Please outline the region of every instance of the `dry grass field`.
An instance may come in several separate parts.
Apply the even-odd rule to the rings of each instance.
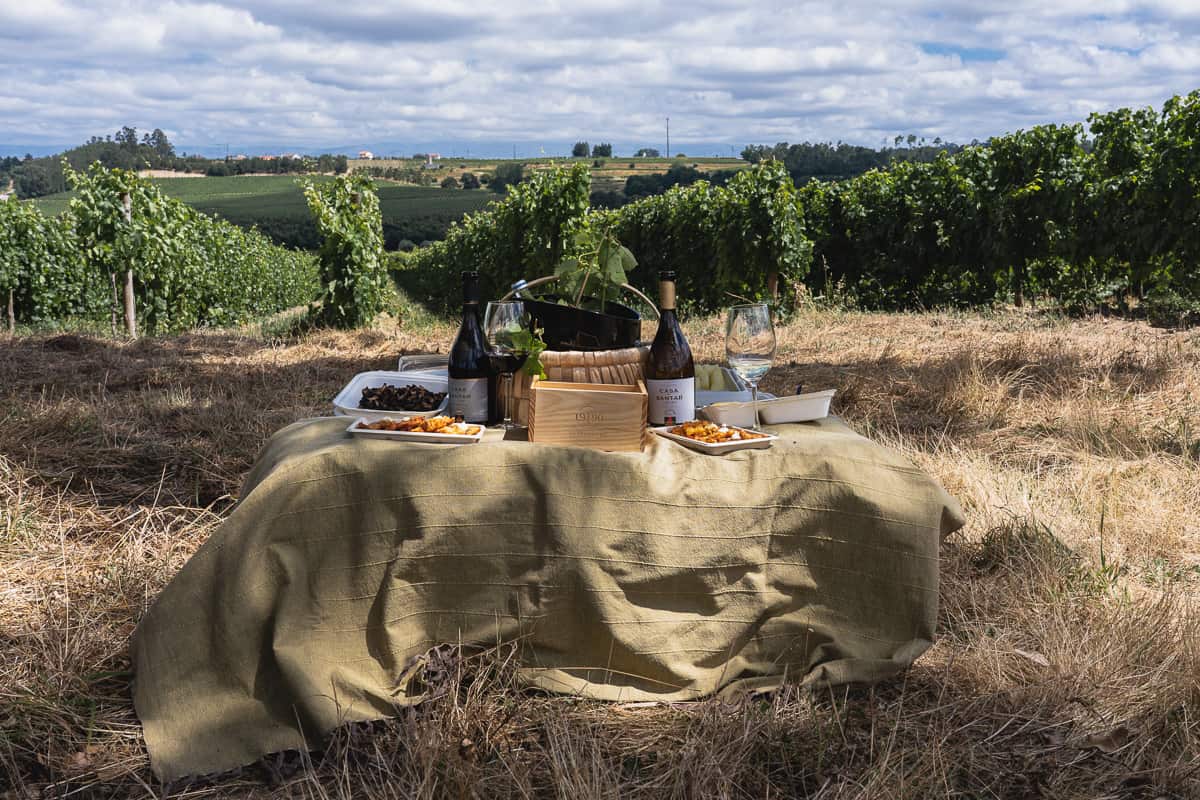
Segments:
[[[0,796],[7,798],[179,796],[682,798],[1197,798],[1200,788],[1200,332],[1165,332],[1136,323],[1099,319],[1072,321],[1030,314],[892,315],[811,311],[782,328],[778,364],[765,381],[767,391],[838,387],[836,410],[861,432],[900,450],[935,475],[964,506],[970,524],[944,543],[939,640],[902,680],[873,687],[779,693],[731,704],[608,705],[513,690],[507,653],[435,652],[425,678],[437,698],[390,721],[344,728],[320,752],[280,755],[226,775],[164,787],[151,775],[130,700],[128,637],[149,602],[226,514],[258,449],[270,432],[300,417],[326,413],[333,393],[356,371],[391,366],[400,352],[445,349],[452,329],[412,314],[357,333],[319,333],[299,341],[274,341],[255,331],[202,333],[124,345],[76,335],[0,339]],[[686,328],[704,361],[721,358],[720,320],[696,320]]]

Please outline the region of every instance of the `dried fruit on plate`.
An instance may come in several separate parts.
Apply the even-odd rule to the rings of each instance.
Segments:
[[[431,411],[437,408],[447,396],[445,392],[434,392],[415,384],[408,385],[402,388],[388,384],[377,387],[363,387],[359,408],[377,410]]]
[[[681,436],[701,442],[712,444],[763,438],[767,438],[766,434],[756,432],[732,426],[720,425],[709,421],[692,420],[670,428],[669,432],[674,435]]]

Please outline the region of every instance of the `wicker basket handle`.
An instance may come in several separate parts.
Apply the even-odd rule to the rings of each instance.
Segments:
[[[647,296],[634,287],[627,283],[623,283],[621,288],[641,299],[654,313],[654,318],[658,319],[660,315],[658,308]],[[520,286],[520,290],[528,289],[543,285],[558,280],[558,276],[551,275],[538,278],[531,281],[525,282]],[[515,295],[518,288],[510,291],[500,299],[503,301],[507,301],[512,299]]]

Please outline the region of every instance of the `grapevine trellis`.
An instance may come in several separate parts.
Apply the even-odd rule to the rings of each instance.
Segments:
[[[20,321],[43,325],[71,318],[95,319],[108,314],[115,334],[118,314],[124,317],[126,335],[137,336],[138,323],[153,333],[203,326],[237,324],[306,303],[317,293],[316,268],[312,255],[275,246],[263,235],[205,215],[167,196],[149,182],[126,170],[106,169],[96,163],[84,173],[67,172],[75,192],[68,210],[54,219],[44,216],[31,203],[12,200],[0,204],[0,287],[8,296],[10,328]]]

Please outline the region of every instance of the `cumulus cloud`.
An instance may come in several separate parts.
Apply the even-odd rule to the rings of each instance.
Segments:
[[[671,117],[672,141],[706,147],[786,140],[837,140],[877,145],[903,132],[964,142],[1046,121],[1082,121],[1092,111],[1126,105],[1159,105],[1169,96],[1195,89],[1200,66],[1200,3],[1190,0],[1018,0],[1008,2],[901,0],[884,6],[863,0],[828,3],[622,0],[548,0],[486,5],[466,0],[330,3],[323,0],[180,0],[152,3],[141,0],[0,0],[0,143],[71,143],[127,125],[164,128],[181,146],[195,148],[231,142],[237,147],[283,149],[450,143],[545,143],[551,152],[578,138],[615,142],[620,152],[662,144],[663,117]]]

